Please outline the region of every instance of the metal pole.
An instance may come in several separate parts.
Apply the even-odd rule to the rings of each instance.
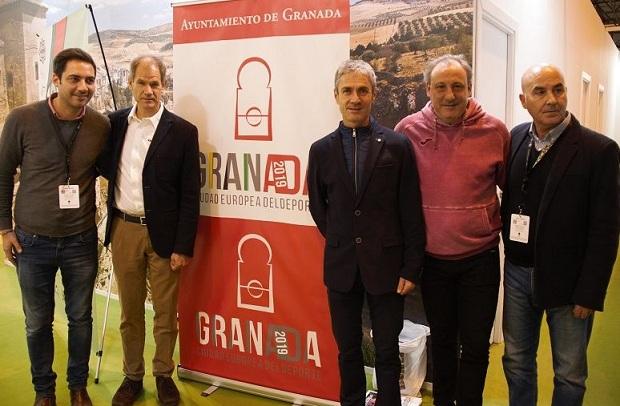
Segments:
[[[104,318],[103,323],[101,337],[99,344],[100,345],[96,354],[98,358],[94,382],[97,384],[99,383],[99,376],[101,363],[103,354],[103,350],[105,334],[106,330],[110,299],[111,295],[111,289],[114,277],[113,272],[111,270],[108,279],[108,283],[107,296],[104,314]]]
[[[92,6],[91,4],[86,4],[85,7],[89,9],[94,25],[98,41],[102,55],[110,88],[111,93],[112,97],[114,110],[117,110],[117,106],[114,92],[106,59],[104,51],[97,26]]]
[[[105,306],[103,324],[102,326],[101,337],[98,343],[99,346],[96,352],[97,360],[97,364],[94,381],[97,385],[99,382],[99,377],[101,364],[102,360],[104,343],[107,323],[112,286],[114,278],[113,269],[110,269],[108,278],[107,295]],[[107,214],[102,216],[97,225],[97,229],[98,231],[102,224],[104,225],[106,224]],[[104,248],[105,252],[109,252],[108,248]],[[103,243],[99,238],[98,243]]]

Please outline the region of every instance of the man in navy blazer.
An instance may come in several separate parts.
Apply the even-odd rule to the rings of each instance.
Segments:
[[[364,404],[366,386],[362,350],[362,308],[365,297],[369,305],[376,356],[375,364],[378,387],[377,406],[400,405],[400,390],[399,386],[400,366],[398,336],[403,326],[404,296],[413,290],[420,274],[425,242],[425,235],[417,171],[409,140],[378,124],[371,116],[371,109],[376,93],[376,76],[371,66],[361,60],[350,60],[343,63],[336,72],[334,94],[343,118],[337,130],[312,144],[309,155],[308,182],[310,209],[313,218],[326,241],[324,255],[324,281],[327,287],[332,329],[339,351],[339,369],[341,378],[340,401],[343,406]]]
[[[145,371],[143,354],[145,335],[144,308],[148,279],[155,316],[153,330],[156,345],[153,367],[160,404],[175,405],[179,403],[179,393],[171,377],[175,364],[172,358],[177,338],[177,305],[179,272],[188,265],[192,257],[199,213],[199,193],[200,185],[198,135],[195,126],[165,109],[160,98],[165,85],[166,69],[160,58],[142,55],[131,62],[129,83],[136,103],[132,108],[119,111],[110,115],[112,131],[108,145],[100,160],[101,171],[108,179],[108,216],[104,245],[112,244],[112,258],[121,306],[121,332],[123,348],[123,372],[126,377],[111,401],[114,406],[131,405],[143,391],[142,381]]]
[[[504,322],[505,354],[503,358],[504,370],[508,382],[510,405],[528,406],[537,404],[537,381],[536,358],[542,317],[545,312],[550,332],[554,372],[554,387],[552,405],[582,405],[587,375],[587,347],[592,327],[594,311],[602,311],[606,292],[618,248],[619,224],[619,149],[614,141],[583,126],[567,110],[567,94],[563,75],[556,66],[541,64],[529,68],[522,77],[521,103],[533,118],[533,122],[519,125],[512,130],[511,149],[507,180],[502,202],[503,234],[506,253],[505,273]]]

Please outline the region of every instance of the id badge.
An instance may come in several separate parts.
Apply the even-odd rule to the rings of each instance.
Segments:
[[[512,241],[528,244],[529,232],[530,217],[526,215],[516,214],[512,214],[511,217],[509,239]]]
[[[60,209],[74,209],[80,207],[79,194],[79,185],[59,185],[58,189],[59,193],[59,205]]]

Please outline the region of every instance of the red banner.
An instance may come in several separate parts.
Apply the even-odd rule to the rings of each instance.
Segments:
[[[193,266],[182,273],[179,303],[181,364],[183,368],[268,387],[326,399],[337,399],[339,384],[336,349],[332,338],[325,289],[322,279],[322,252],[324,241],[315,227],[247,220],[201,217]]]
[[[341,118],[333,98],[333,77],[336,67],[349,56],[349,0],[232,0],[174,7],[174,106],[181,115],[197,125],[200,136],[202,181],[201,194],[201,217],[192,268],[182,273],[179,300],[181,375],[284,400],[299,401],[313,405],[334,405],[339,396],[339,379],[336,344],[333,339],[323,275],[323,240],[312,221],[305,182],[308,151],[312,142],[333,130]]]

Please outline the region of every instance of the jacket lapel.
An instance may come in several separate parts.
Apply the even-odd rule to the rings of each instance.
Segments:
[[[128,127],[128,117],[131,109],[125,109],[127,110],[117,117],[119,121],[119,126],[117,131],[115,135],[117,137],[114,144],[113,156],[115,161],[113,167],[116,170],[120,161],[125,138]]]
[[[173,122],[172,117],[168,111],[164,108],[161,118],[157,127],[150,146],[147,152],[146,159],[145,157],[144,167],[146,167],[152,157],[159,146],[168,135],[168,134]]]
[[[579,133],[576,128],[580,125],[574,117],[569,126],[561,137],[565,137],[560,143],[558,152],[551,167],[548,180],[544,189],[538,213],[537,229],[544,216],[562,178],[570,163],[578,151],[578,145],[580,140]]]
[[[375,168],[376,162],[384,145],[384,139],[383,132],[380,130],[376,132],[373,130],[369,136],[369,148],[364,167],[363,176],[361,180],[360,185],[356,198],[355,207],[359,204],[364,194],[367,187],[374,168]]]
[[[338,129],[332,133],[330,137],[330,149],[332,156],[332,162],[336,162],[336,168],[340,177],[342,181],[346,186],[349,192],[353,197],[355,193],[353,185],[353,180],[348,171],[346,167],[343,150],[342,143],[339,136],[339,131]]]
[[[511,152],[508,164],[509,171],[512,166],[515,156],[522,146],[522,145],[529,137],[529,131],[527,126],[524,132],[518,134],[514,134],[512,139],[511,146]]]

